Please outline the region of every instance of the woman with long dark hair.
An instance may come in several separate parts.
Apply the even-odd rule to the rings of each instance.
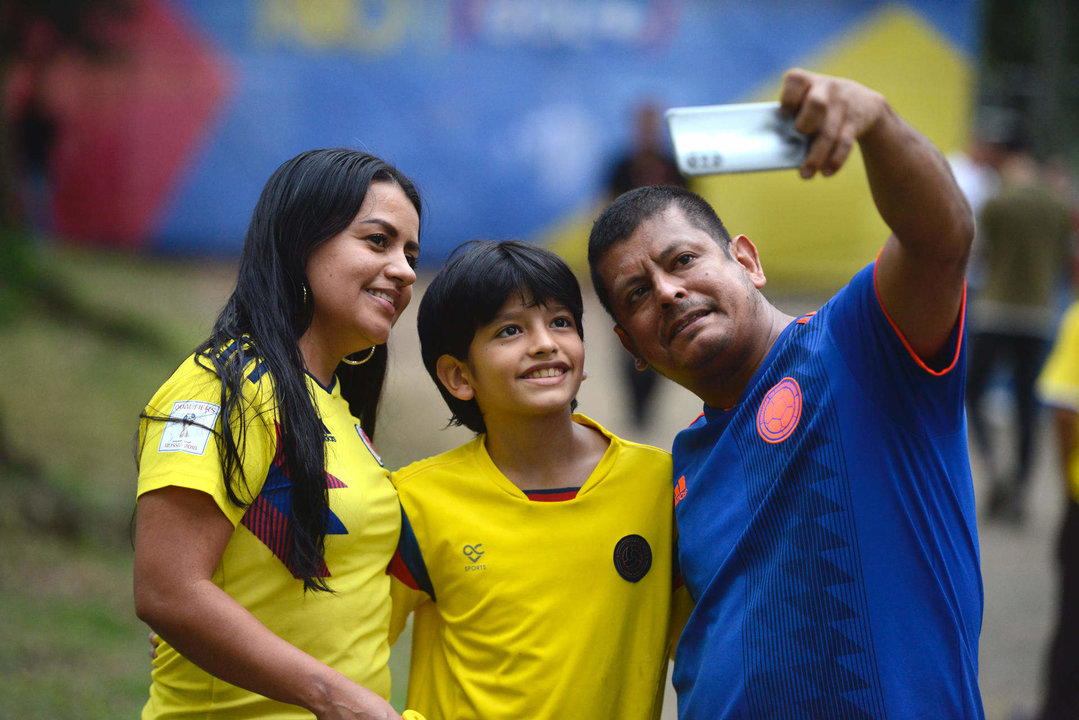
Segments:
[[[421,203],[413,184],[393,167],[367,153],[338,149],[308,151],[282,164],[269,179],[256,206],[244,244],[236,287],[208,337],[149,401],[140,421],[134,581],[136,613],[160,635],[150,695],[142,718],[170,717],[347,718],[399,718],[388,703],[389,582],[385,571],[398,541],[400,516],[395,493],[371,442],[387,361],[385,344],[392,326],[410,299],[417,256]]]

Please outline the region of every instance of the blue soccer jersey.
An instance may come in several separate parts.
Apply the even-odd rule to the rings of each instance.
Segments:
[[[792,322],[778,339],[734,408],[709,409],[675,440],[673,456],[681,570],[696,607],[678,645],[674,677],[680,720],[792,718],[983,718],[977,679],[977,658],[983,599],[964,410],[964,355],[960,322],[936,370],[918,360],[887,316],[877,297],[871,264],[817,313]]]

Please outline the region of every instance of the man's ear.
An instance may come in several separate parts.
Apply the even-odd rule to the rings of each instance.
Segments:
[[[634,358],[635,364],[635,369],[643,371],[648,367],[646,362],[638,353],[634,344],[628,335],[620,325],[615,325],[614,330],[624,349]]]
[[[766,283],[766,278],[759,257],[757,249],[753,243],[744,235],[737,235],[730,241],[729,250],[731,257],[743,267],[754,285],[758,290],[764,287]]]
[[[436,360],[436,373],[440,381],[450,394],[461,401],[468,401],[474,398],[475,393],[471,383],[468,369],[465,362],[445,353]]]

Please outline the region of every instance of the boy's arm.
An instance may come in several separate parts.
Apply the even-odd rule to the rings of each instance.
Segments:
[[[389,644],[394,645],[405,627],[409,616],[417,607],[430,600],[429,596],[424,592],[411,587],[391,572],[390,572],[392,611],[389,632]]]
[[[690,595],[681,572],[679,560],[677,526],[675,525],[673,535],[672,592],[669,631],[669,657],[673,661],[682,632],[695,606],[695,602]]]
[[[686,587],[680,580],[675,585],[672,595],[669,643],[669,656],[673,661],[681,634],[695,605]]]
[[[405,506],[401,488],[399,486],[399,497],[402,501],[401,510],[401,531],[397,548],[387,570],[391,581],[391,597],[392,605],[389,641],[393,645],[405,626],[408,616],[423,603],[429,600],[434,601],[435,595],[421,547],[414,531]]]

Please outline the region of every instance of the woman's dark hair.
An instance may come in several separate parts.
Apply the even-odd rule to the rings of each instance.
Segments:
[[[312,321],[313,306],[304,268],[313,249],[350,226],[373,181],[398,184],[420,215],[422,203],[412,182],[392,166],[368,153],[346,149],[324,149],[305,152],[282,164],[269,178],[255,207],[243,247],[235,289],[217,319],[208,339],[196,348],[196,361],[221,378],[221,421],[215,434],[229,500],[242,508],[252,503],[243,468],[246,428],[251,418],[244,415],[243,384],[253,371],[247,366],[254,360],[257,376],[268,373],[273,382],[278,430],[277,454],[291,483],[291,508],[289,516],[286,564],[295,577],[303,580],[305,589],[328,591],[323,560],[328,511],[325,471],[324,428],[308,388],[305,362],[297,343]],[[374,437],[377,410],[387,366],[387,347],[378,345],[371,360],[357,367],[341,363],[336,370],[342,395],[368,435]]]
[[[515,294],[531,305],[562,304],[572,313],[578,334],[583,338],[583,302],[578,281],[566,263],[556,254],[540,247],[521,241],[496,242],[473,240],[460,245],[428,286],[420,303],[417,322],[423,363],[452,412],[451,425],[463,425],[477,433],[487,432],[479,406],[475,400],[463,401],[453,396],[440,382],[437,375],[437,359],[447,353],[460,360],[467,360],[471,343],[477,330],[491,321],[510,297]]]
[[[597,270],[598,264],[612,246],[628,239],[637,229],[641,223],[664,212],[672,205],[680,209],[691,224],[711,236],[726,253],[731,241],[729,233],[711,205],[696,193],[681,187],[668,185],[664,186],[647,186],[628,191],[620,196],[595,219],[589,238],[588,258],[593,286],[603,306],[613,317],[608,288]]]

